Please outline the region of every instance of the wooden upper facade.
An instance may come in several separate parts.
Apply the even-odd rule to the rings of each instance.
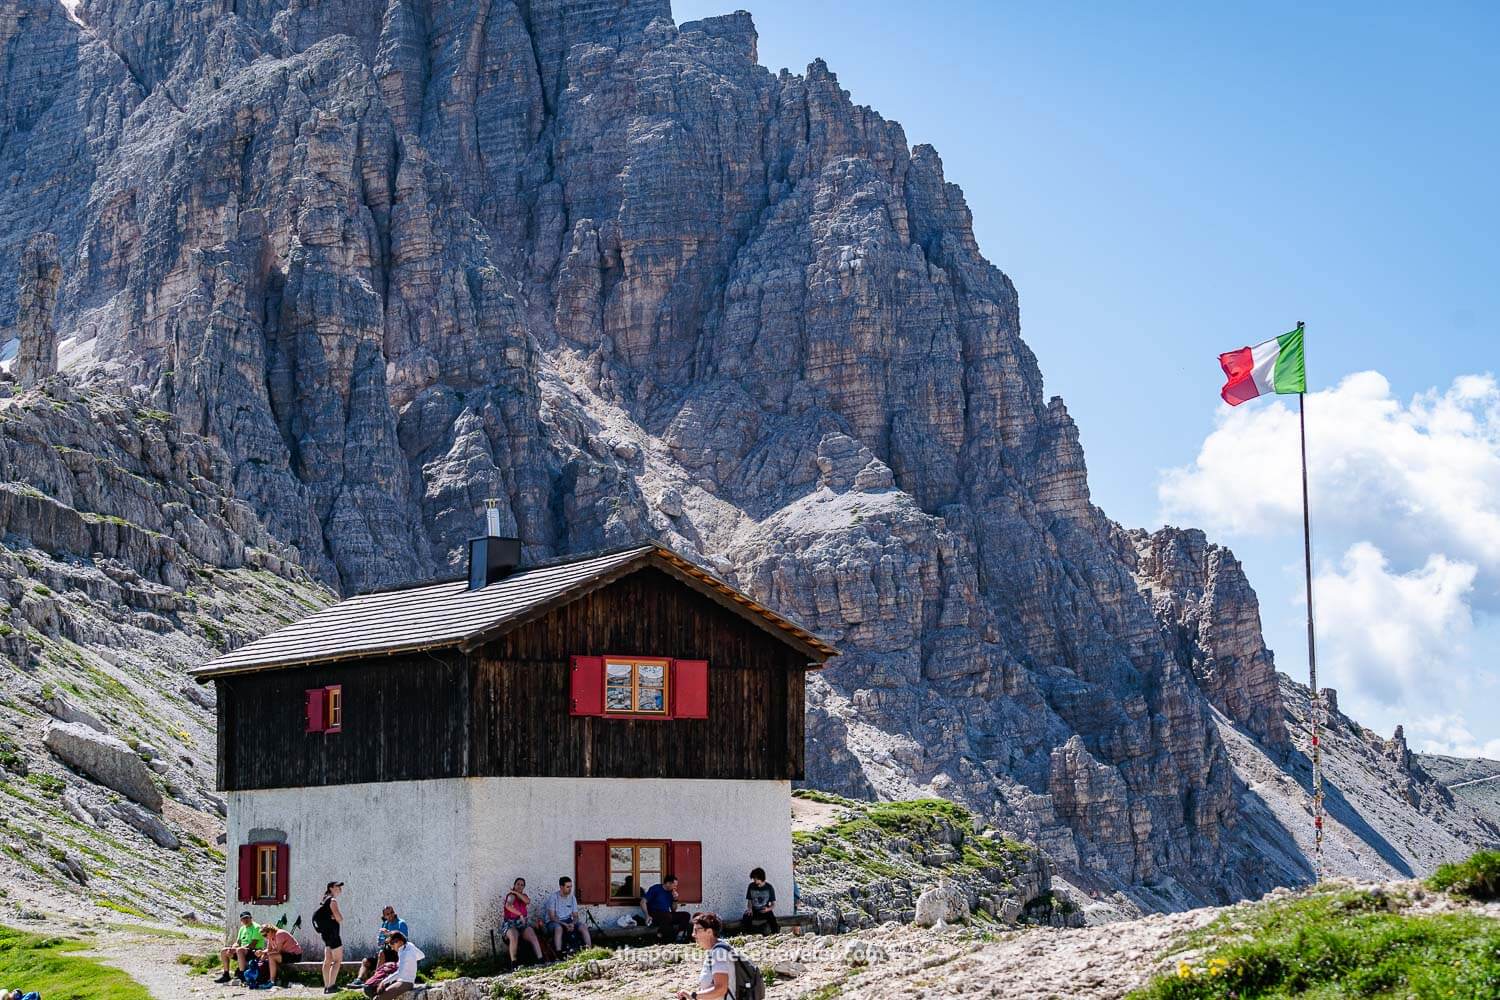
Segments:
[[[497,626],[479,622],[460,638],[414,650],[401,645],[398,629],[390,652],[372,651],[361,637],[359,615],[322,629],[331,634],[347,628],[346,638],[311,645],[321,657],[309,663],[289,662],[285,636],[267,646],[278,659],[258,663],[253,644],[200,669],[198,677],[218,684],[218,786],[223,791],[385,781],[488,776],[760,779],[793,780],[803,777],[805,671],[835,653],[822,641],[750,600],[662,548],[652,546],[562,589],[544,588],[545,600]],[[488,591],[527,575],[524,571],[471,595],[494,602]],[[361,650],[350,657],[339,655],[345,645]]]

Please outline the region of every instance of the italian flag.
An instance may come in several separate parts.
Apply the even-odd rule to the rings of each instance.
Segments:
[[[1265,394],[1297,394],[1306,392],[1303,338],[1303,329],[1300,323],[1297,329],[1257,345],[1221,354],[1219,360],[1228,381],[1221,390],[1223,400],[1232,406]]]

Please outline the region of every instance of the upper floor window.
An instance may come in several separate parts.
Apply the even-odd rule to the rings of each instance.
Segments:
[[[342,722],[342,693],[341,684],[306,690],[305,712],[307,724],[306,732],[335,733],[341,732]]]
[[[709,674],[708,661],[631,655],[619,656],[575,655],[570,658],[569,685],[569,713],[574,716],[614,717],[621,720],[661,719],[704,719],[708,718]]]
[[[605,658],[605,713],[652,714],[666,715],[668,703],[668,661],[663,659],[626,659]]]

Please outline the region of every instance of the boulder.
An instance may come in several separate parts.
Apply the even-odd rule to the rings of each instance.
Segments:
[[[82,724],[100,733],[107,733],[107,728],[102,722],[90,713],[74,704],[59,691],[47,696],[43,703],[47,712],[61,722]]]
[[[175,851],[180,845],[179,840],[157,816],[132,803],[122,802],[114,805],[112,810],[115,815],[160,846]]]
[[[970,910],[967,893],[960,887],[946,883],[922,891],[916,902],[915,923],[929,927],[969,920]]]
[[[139,757],[122,741],[94,730],[80,723],[51,722],[42,741],[55,756],[93,781],[117,791],[154,812],[160,812],[162,797],[149,771]]]

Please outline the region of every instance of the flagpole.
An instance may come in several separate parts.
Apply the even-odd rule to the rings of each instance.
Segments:
[[[1301,462],[1307,614],[1307,634],[1310,688],[1312,693],[1311,714],[1312,791],[1315,834],[1314,855],[1315,881],[1321,881],[1323,870],[1322,846],[1323,836],[1323,800],[1321,764],[1320,726],[1322,711],[1322,699],[1317,679],[1311,553],[1310,521],[1305,420],[1305,391],[1299,394],[1299,429],[1301,449]],[[1300,320],[1296,325],[1299,333],[1305,328]]]

